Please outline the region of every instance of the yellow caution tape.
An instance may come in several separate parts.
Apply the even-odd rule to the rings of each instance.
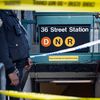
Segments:
[[[63,11],[67,12],[65,11],[70,12],[100,12],[100,0],[0,0],[0,9],[8,9],[23,10],[28,10],[43,11]]]
[[[19,98],[27,99],[38,100],[100,100],[100,98],[85,98],[75,97],[63,96],[53,95],[47,94],[35,93],[21,92],[14,91],[10,91],[0,90],[0,94],[12,97]]]
[[[27,99],[38,100],[80,100],[80,98],[76,97],[69,97],[65,96],[51,95],[47,94],[33,93],[20,92],[12,91],[5,91],[1,90],[0,93],[1,94],[8,96],[19,98]]]

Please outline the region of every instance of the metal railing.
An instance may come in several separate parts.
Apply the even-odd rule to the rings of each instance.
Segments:
[[[0,90],[5,90],[6,85],[5,72],[4,66],[1,62],[0,65]],[[5,96],[1,95],[0,96],[0,100],[5,100]]]

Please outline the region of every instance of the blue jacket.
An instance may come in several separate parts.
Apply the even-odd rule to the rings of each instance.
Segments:
[[[19,23],[19,21],[16,15],[16,14],[9,10],[0,10],[0,62],[3,62],[5,66],[6,70],[9,70],[9,73],[15,70],[14,69],[13,61],[20,60],[28,57],[29,55],[29,47],[28,42],[25,36],[26,32],[25,31]]]

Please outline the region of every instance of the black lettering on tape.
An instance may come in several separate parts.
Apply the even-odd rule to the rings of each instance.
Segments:
[[[17,0],[12,0],[10,1],[4,1],[4,4],[7,5],[17,5],[21,4],[20,0],[15,1]]]
[[[80,7],[81,6],[81,2],[75,1],[77,2],[73,1],[75,2],[71,1],[69,3],[68,1],[68,6],[71,7]]]
[[[47,5],[47,1],[43,0],[45,1],[39,1],[33,0],[33,4],[36,5]]]
[[[57,4],[57,6],[63,6],[63,2],[62,1],[58,1]]]
[[[48,4],[49,5],[51,6],[56,5],[56,2],[54,1],[49,1]]]
[[[95,7],[95,2],[83,2],[83,7]]]

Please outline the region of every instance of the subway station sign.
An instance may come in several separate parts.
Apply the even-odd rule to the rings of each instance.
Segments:
[[[75,25],[77,24],[73,25],[75,24],[71,24],[69,25],[41,25],[39,26],[40,40],[40,53],[45,53],[52,52],[60,50],[69,48],[78,46],[79,45],[89,42],[90,38],[89,40],[90,30],[90,24],[79,24]],[[89,52],[89,48],[84,48],[86,49],[83,49],[75,51],[73,52]]]

